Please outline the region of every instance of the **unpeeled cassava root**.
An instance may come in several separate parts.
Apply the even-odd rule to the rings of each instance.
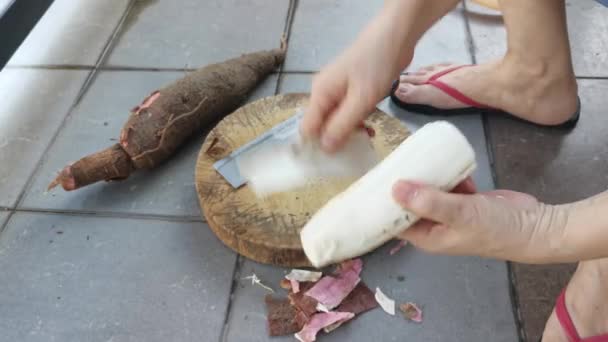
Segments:
[[[392,152],[371,170],[341,193],[335,196],[313,215],[301,231],[301,240],[305,254],[313,266],[318,268],[360,256],[373,250],[404,231],[418,221],[418,217],[402,208],[392,197],[392,186],[399,180],[408,180],[421,182],[448,191],[470,176],[476,167],[474,150],[464,135],[453,125],[444,121],[437,121],[424,126],[407,138]]]
[[[122,129],[118,143],[106,149],[85,157],[64,168],[49,186],[49,190],[60,184],[66,192],[103,180],[108,181],[125,179],[137,169],[152,169],[170,157],[187,138],[238,108],[255,88],[278,66],[285,60],[286,44],[284,38],[279,49],[249,53],[226,61],[205,66],[150,94],[141,104],[134,108]]]

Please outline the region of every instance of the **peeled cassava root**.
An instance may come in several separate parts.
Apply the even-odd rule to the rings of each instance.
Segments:
[[[313,216],[301,231],[301,240],[305,254],[313,266],[318,268],[362,255],[378,247],[407,229],[419,219],[401,207],[392,197],[392,187],[399,180],[409,180],[421,182],[447,191],[451,190],[470,175],[476,167],[474,150],[464,135],[453,125],[443,120],[425,125],[406,139],[390,154],[371,170],[329,201],[319,210]]]
[[[286,43],[283,38],[279,49],[251,53],[201,68],[151,94],[139,105],[133,109],[120,134],[119,143],[84,158],[64,168],[49,186],[49,190],[60,184],[67,192],[103,180],[108,181],[125,179],[137,169],[151,169],[170,157],[179,146],[190,136],[235,110],[242,104],[253,89],[284,61],[286,50]]]

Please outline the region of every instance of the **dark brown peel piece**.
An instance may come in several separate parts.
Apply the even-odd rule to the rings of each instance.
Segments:
[[[277,298],[271,295],[266,295],[265,300],[267,311],[267,322],[269,334],[271,336],[279,336],[292,334],[297,332],[304,326],[297,323],[296,317],[297,313],[295,308],[290,303],[289,299],[285,298]]]
[[[334,311],[347,312],[351,312],[357,315],[364,312],[375,308],[379,306],[379,305],[375,299],[374,294],[365,283],[360,282],[355,288],[342,302]]]

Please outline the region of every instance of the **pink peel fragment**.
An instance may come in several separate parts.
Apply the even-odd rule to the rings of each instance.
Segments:
[[[406,318],[410,320],[419,323],[423,322],[422,321],[422,311],[415,303],[409,302],[400,305],[400,309],[405,317]]]
[[[405,246],[407,245],[407,241],[403,240],[400,240],[397,244],[390,249],[389,254],[389,255],[393,255],[395,254],[401,249]]]
[[[362,269],[362,261],[359,259],[344,261],[336,271],[334,276],[326,276],[322,278],[310,289],[304,294],[313,298],[318,302],[320,307],[327,311],[331,310],[339,305],[358,284],[361,280],[359,276]]]
[[[299,286],[299,282],[296,280],[289,280],[291,285],[291,288],[294,293],[298,293],[300,291]]]
[[[159,90],[155,91],[147,97],[145,98],[141,104],[137,106],[133,109],[132,110],[135,114],[139,114],[140,111],[149,107],[153,104],[152,103],[156,101],[160,95],[160,94]]]
[[[322,329],[333,325],[340,322],[344,322],[354,317],[354,313],[344,312],[328,312],[326,313],[318,313],[312,316],[309,322],[305,324],[301,331],[300,331],[294,335],[299,341],[304,342],[312,342],[316,340],[316,336],[318,332]]]

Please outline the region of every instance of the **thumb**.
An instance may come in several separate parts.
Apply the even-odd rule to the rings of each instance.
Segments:
[[[459,223],[468,219],[471,205],[471,198],[461,194],[448,193],[426,185],[414,182],[398,181],[393,188],[393,199],[405,209],[410,211],[418,217],[447,225]]]

